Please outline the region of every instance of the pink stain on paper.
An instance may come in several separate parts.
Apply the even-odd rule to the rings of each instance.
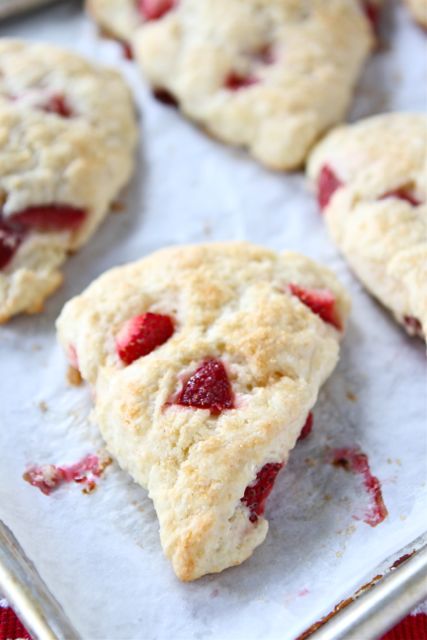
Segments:
[[[381,523],[388,515],[388,511],[383,499],[380,481],[371,472],[367,455],[356,448],[340,448],[332,451],[332,464],[345,470],[360,476],[363,482],[363,485],[370,499],[370,505],[363,519],[365,523],[373,527]]]
[[[74,482],[83,486],[83,493],[91,493],[96,487],[98,479],[106,467],[111,463],[111,459],[107,458],[101,460],[97,455],[89,454],[77,462],[70,465],[59,466],[54,464],[36,465],[30,466],[23,475],[24,480],[41,491],[44,495],[49,495],[64,484]]]

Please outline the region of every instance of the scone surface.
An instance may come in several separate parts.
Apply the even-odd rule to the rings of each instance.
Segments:
[[[321,133],[343,118],[349,104],[356,79],[373,43],[372,27],[358,0],[311,0],[303,3],[290,0],[179,0],[161,19],[147,21],[135,32],[134,43],[135,54],[147,79],[154,88],[170,92],[176,99],[182,111],[214,136],[230,144],[247,148],[257,160],[274,169],[294,169],[302,164],[309,149]]]
[[[93,384],[96,398],[94,417],[111,452],[138,483],[147,488],[157,511],[163,548],[179,578],[190,580],[243,562],[264,539],[267,532],[267,521],[241,500],[263,469],[277,470],[285,463],[316,400],[319,388],[337,364],[340,337],[349,311],[349,299],[332,272],[295,253],[278,254],[243,242],[167,248],[133,264],[117,268],[101,276],[81,295],[67,303],[58,321],[58,337],[67,353],[71,353],[84,379]],[[174,331],[161,339],[153,350],[130,362],[124,362],[123,327],[147,315],[171,319]],[[332,314],[325,321],[303,301],[301,291],[328,302]]]
[[[355,272],[366,286],[394,315],[410,334],[427,335],[427,116],[423,114],[396,113],[377,116],[331,132],[316,148],[311,156],[308,167],[309,176],[318,186],[319,201],[324,208],[325,221],[333,238]]]
[[[133,151],[136,139],[135,114],[129,90],[117,72],[94,66],[78,56],[49,45],[2,39],[0,45],[0,322],[19,312],[33,312],[41,309],[44,299],[60,284],[62,277],[58,268],[64,261],[68,252],[76,249],[86,242],[105,216],[112,201],[129,178],[133,167]]]

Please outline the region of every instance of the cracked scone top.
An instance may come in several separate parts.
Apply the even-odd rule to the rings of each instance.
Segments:
[[[41,310],[45,298],[58,287],[63,278],[59,269],[69,252],[78,248],[88,240],[107,213],[112,201],[130,177],[133,165],[133,151],[136,139],[136,122],[130,92],[117,72],[92,65],[76,55],[46,44],[30,44],[2,38],[0,45],[0,322],[20,312],[32,313]]]
[[[230,144],[247,148],[257,160],[274,169],[294,169],[303,163],[310,148],[322,132],[343,119],[349,104],[355,82],[374,41],[372,26],[358,0],[297,0],[177,0],[160,19],[146,21],[135,33],[133,43],[136,57],[153,89],[174,97],[182,111],[214,136]]]
[[[332,132],[316,147],[309,160],[308,174],[317,185],[319,203],[324,212],[327,226],[338,247],[362,282],[394,315],[410,334],[427,335],[427,116],[423,114],[396,113],[373,117],[349,126],[339,128]]]
[[[245,243],[217,244],[166,248],[138,262],[108,271],[64,307],[57,324],[59,340],[84,379],[94,386],[95,405],[94,416],[110,451],[138,483],[147,488],[159,518],[162,546],[180,580],[190,580],[240,563],[250,556],[267,535],[268,523],[262,516],[266,499],[280,468],[284,465],[317,398],[319,388],[333,370],[338,358],[339,342],[349,310],[349,298],[331,271],[302,256],[291,252],[280,254]]]

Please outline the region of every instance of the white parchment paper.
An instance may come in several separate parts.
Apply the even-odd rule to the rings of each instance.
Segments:
[[[153,100],[134,66],[122,58],[118,45],[99,39],[76,3],[69,2],[0,26],[0,34],[58,43],[122,69],[132,87],[141,113],[141,140],[136,174],[124,197],[125,212],[111,215],[92,242],[66,264],[66,285],[48,302],[44,315],[17,319],[0,329],[0,516],[10,526],[84,639],[241,639],[294,638],[374,574],[376,566],[421,534],[426,527],[426,381],[425,348],[420,341],[408,339],[389,317],[362,289],[330,243],[302,174],[285,175],[267,172],[240,152],[213,142],[172,110]],[[245,238],[278,249],[297,249],[334,267],[353,295],[353,314],[343,346],[340,365],[323,390],[315,411],[314,434],[297,446],[285,471],[280,474],[266,511],[271,525],[267,540],[244,565],[190,584],[179,584],[160,549],[155,513],[145,491],[136,485],[115,464],[108,468],[93,495],[83,495],[77,485],[67,485],[48,498],[21,480],[27,463],[68,463],[103,446],[96,428],[87,421],[90,403],[88,390],[66,385],[64,357],[55,343],[54,322],[64,302],[107,268],[140,257],[166,244]],[[412,23],[404,8],[391,1],[384,20],[386,44],[370,61],[359,87],[352,118],[386,110],[427,108],[427,36]],[[327,463],[328,450],[342,446],[358,446],[368,455],[373,473],[380,479],[389,517],[374,529],[359,519],[369,503],[358,478]]]

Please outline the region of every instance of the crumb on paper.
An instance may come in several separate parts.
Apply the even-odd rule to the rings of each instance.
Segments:
[[[356,402],[357,400],[357,396],[351,391],[347,391],[346,396],[348,400],[352,402]]]
[[[311,467],[315,467],[317,463],[317,462],[315,459],[311,458],[305,458],[304,461],[307,466]]]
[[[35,352],[41,351],[42,349],[41,345],[37,344],[33,344],[32,346],[32,350]]]
[[[79,371],[79,370],[71,366],[69,366],[67,372],[67,381],[73,386],[79,386],[82,384],[83,380]]]
[[[111,212],[115,214],[117,214],[124,213],[126,208],[124,203],[120,201],[116,201],[112,203],[111,208]]]
[[[38,407],[41,413],[45,413],[50,409],[45,401],[41,401],[38,403]]]

